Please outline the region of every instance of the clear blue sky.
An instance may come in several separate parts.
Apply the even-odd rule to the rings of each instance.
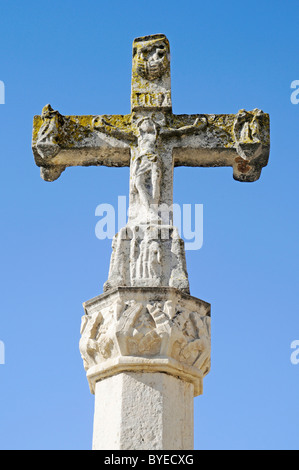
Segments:
[[[298,57],[299,42],[298,29],[299,4],[297,0],[254,0],[250,2],[230,1],[119,1],[7,1],[1,0],[0,34],[1,40],[0,80],[5,83],[6,103],[0,106],[1,224],[1,294],[0,339],[5,345],[5,364],[0,366],[0,449],[87,449],[91,447],[94,397],[90,394],[78,348],[82,302],[100,294],[108,273],[111,240],[99,241],[95,235],[95,208],[102,203],[116,204],[118,195],[127,195],[129,170],[100,167],[67,169],[57,182],[47,183],[40,178],[31,150],[32,120],[48,102],[63,114],[125,114],[130,112],[131,50],[134,37],[163,32],[170,40],[172,59],[172,96],[174,113],[234,113],[243,108],[250,110],[258,107],[271,115],[271,151],[269,165],[258,182],[247,185],[233,181],[231,168],[204,169],[176,168],[175,174],[174,200],[178,203],[196,203],[204,205],[204,243],[201,250],[186,253],[192,295],[212,303],[212,369],[204,384],[204,395],[195,399],[195,449],[299,449],[299,365],[290,364],[291,342],[299,339],[298,299],[298,136],[299,106],[291,103],[291,81],[299,80]]]

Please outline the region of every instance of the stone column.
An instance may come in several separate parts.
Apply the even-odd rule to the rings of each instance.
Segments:
[[[146,449],[163,449],[167,450],[174,449],[180,450],[185,449],[193,449],[193,407],[194,387],[192,383],[162,372],[145,372],[123,372],[97,382],[95,388],[95,404],[93,449],[102,450],[122,449],[126,450]]]
[[[95,403],[93,449],[112,450],[193,450],[193,397],[202,394],[203,378],[210,370],[210,305],[175,288],[119,287],[84,303],[85,314],[82,318],[80,348],[91,392],[95,394]]]

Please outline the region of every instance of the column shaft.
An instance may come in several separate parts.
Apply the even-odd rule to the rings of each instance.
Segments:
[[[193,410],[194,388],[193,384],[164,373],[136,372],[123,372],[111,377],[98,381],[95,388],[95,405],[93,443],[93,450],[193,450]]]

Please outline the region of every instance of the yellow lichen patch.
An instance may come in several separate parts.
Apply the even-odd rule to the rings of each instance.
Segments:
[[[131,127],[131,114],[127,114],[129,115],[103,115],[102,118],[111,126],[116,127],[123,130],[129,130],[127,129]]]
[[[32,142],[35,146],[39,139],[44,138],[44,132],[52,129],[48,135],[52,143],[58,144],[61,148],[70,148],[74,147],[83,140],[90,137],[95,127],[95,120],[99,119],[106,123],[104,131],[107,135],[112,134],[116,129],[129,134],[131,132],[131,115],[111,115],[95,116],[91,115],[81,116],[63,116],[58,113],[56,113],[54,117],[46,118],[39,116],[34,116]],[[57,121],[57,115],[59,118]]]
[[[66,118],[71,120],[75,122],[79,125],[83,127],[91,126],[92,120],[94,116],[90,115],[84,115],[82,116],[66,116]]]
[[[33,128],[32,141],[34,145],[37,140],[38,136],[38,134],[43,123],[41,116],[36,115],[37,116],[34,116],[33,124]]]
[[[58,129],[57,138],[57,144],[63,147],[70,147],[75,145],[90,135],[91,131],[91,125],[93,116],[65,116],[63,119],[63,125]]]
[[[234,115],[230,114],[229,115],[221,114],[219,115],[213,115],[212,114],[213,118],[210,123],[215,132],[222,140],[223,146],[226,148],[230,148],[234,145],[233,131]]]

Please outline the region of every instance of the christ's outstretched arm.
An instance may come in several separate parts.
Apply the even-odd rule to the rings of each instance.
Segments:
[[[131,128],[125,129],[118,127],[112,124],[105,120],[103,116],[96,116],[92,121],[92,130],[96,130],[111,136],[128,143],[137,143],[137,138]]]
[[[177,135],[178,136],[190,134],[199,132],[206,129],[208,123],[207,119],[204,115],[203,117],[197,117],[193,124],[189,125],[183,126],[179,128],[161,127],[160,130],[160,135],[163,136],[173,136]]]

